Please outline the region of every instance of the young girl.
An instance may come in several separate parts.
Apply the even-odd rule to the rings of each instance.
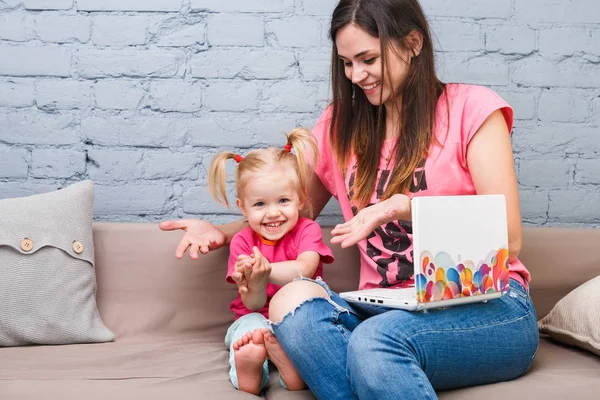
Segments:
[[[320,226],[310,219],[300,217],[300,211],[309,208],[306,187],[307,178],[306,151],[312,153],[312,160],[316,159],[316,145],[309,131],[299,128],[292,131],[287,137],[287,144],[282,148],[270,148],[251,151],[245,157],[227,151],[216,155],[211,165],[209,176],[209,187],[215,199],[229,207],[225,189],[226,177],[225,161],[232,159],[237,162],[236,180],[237,198],[236,202],[249,224],[231,239],[227,281],[238,283],[239,295],[229,306],[235,315],[235,321],[228,330],[225,341],[230,350],[230,379],[234,386],[242,391],[258,394],[268,381],[267,358],[278,368],[282,384],[290,390],[300,390],[305,388],[304,383],[267,326],[266,322],[270,300],[281,286],[300,277],[321,277],[323,263],[333,263],[332,251],[323,243]],[[293,147],[296,154],[290,152]]]

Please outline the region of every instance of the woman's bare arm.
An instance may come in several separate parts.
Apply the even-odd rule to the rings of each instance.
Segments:
[[[313,220],[317,218],[332,196],[331,194],[325,187],[319,178],[315,173],[311,173],[308,180],[307,185],[308,198],[311,204],[313,213],[312,218]],[[305,214],[304,217],[312,217],[307,214]]]
[[[507,125],[502,112],[498,110],[491,114],[475,134],[467,148],[467,163],[477,194],[503,194],[506,198],[509,244],[509,260],[514,260],[520,253],[522,242],[522,229],[519,200],[518,188],[511,142]]]

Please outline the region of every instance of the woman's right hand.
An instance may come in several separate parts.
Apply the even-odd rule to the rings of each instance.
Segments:
[[[400,219],[410,221],[411,219],[411,200],[408,196],[401,194],[395,194],[388,199],[362,209],[351,219],[342,224],[336,225],[332,231],[331,243],[335,244],[338,243],[344,248],[354,245],[363,240],[374,230],[378,227],[392,221]]]
[[[168,231],[180,229],[186,231],[180,242],[176,250],[176,258],[181,259],[189,247],[190,258],[197,260],[200,254],[207,254],[210,250],[214,250],[226,245],[226,236],[220,229],[211,223],[203,220],[184,219],[182,220],[174,220],[162,221],[159,225],[160,230]]]

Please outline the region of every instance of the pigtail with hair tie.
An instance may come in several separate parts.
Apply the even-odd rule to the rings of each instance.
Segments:
[[[284,151],[290,153],[292,148],[292,144],[290,143],[289,143],[284,146]]]
[[[243,157],[239,154],[235,154],[234,156],[234,160],[239,164],[243,159]]]

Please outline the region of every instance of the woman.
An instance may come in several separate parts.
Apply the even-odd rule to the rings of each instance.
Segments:
[[[440,82],[435,75],[433,47],[428,25],[417,0],[341,0],[335,9],[331,20],[333,101],[312,129],[319,146],[319,157],[309,192],[315,212],[320,212],[332,194],[338,199],[346,222],[334,228],[332,242],[345,247],[357,244],[361,255],[360,288],[393,286],[411,277],[411,198],[415,196],[490,194],[504,194],[507,202],[511,288],[508,294],[493,301],[419,313],[348,304],[321,281],[301,280],[286,285],[272,298],[269,313],[276,336],[307,385],[319,399],[437,399],[435,391],[516,379],[528,369],[539,346],[535,311],[528,293],[529,274],[518,258],[521,245],[521,226],[517,183],[510,140],[513,120],[513,109],[492,91],[481,87]],[[226,242],[239,225],[231,224],[219,230],[186,221],[165,226],[189,230],[177,251],[180,257],[189,245],[192,258]]]

